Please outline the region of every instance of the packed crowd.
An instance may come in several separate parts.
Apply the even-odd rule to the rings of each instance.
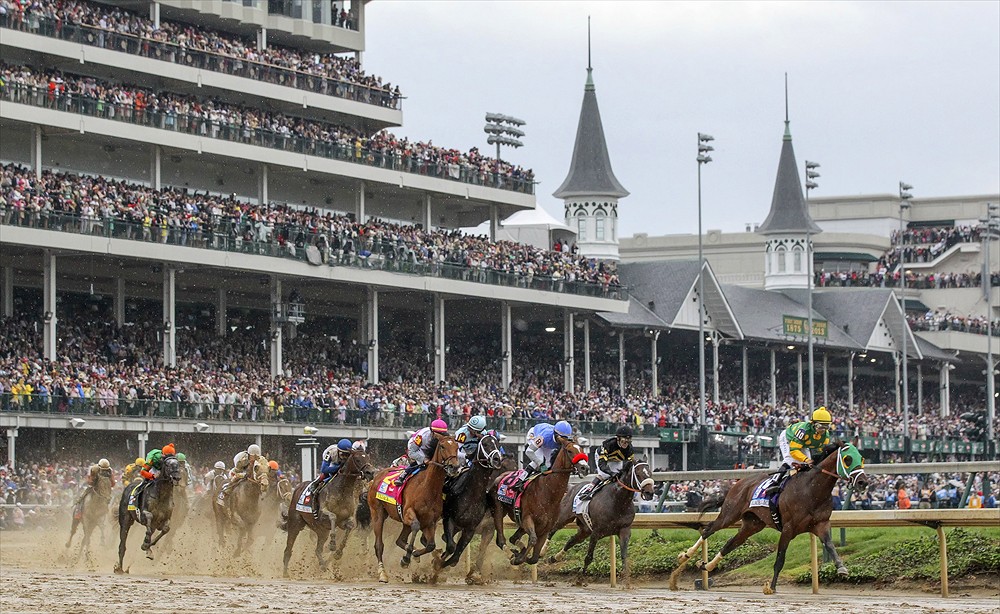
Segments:
[[[297,88],[397,108],[402,97],[398,87],[366,73],[354,57],[294,49],[275,45],[259,48],[254,40],[200,26],[161,19],[158,26],[149,18],[122,8],[81,0],[0,0],[0,26],[140,55],[164,61],[193,65],[213,71],[229,73]],[[345,27],[352,28],[354,24],[348,15],[338,21]]]
[[[981,229],[973,226],[951,226],[930,228],[917,227],[904,229],[902,237],[902,260],[907,263],[921,263],[930,262],[956,244],[976,242],[981,240]],[[900,235],[898,231],[892,231],[891,240],[892,245],[880,261],[888,270],[895,271],[900,261]]]
[[[816,273],[814,282],[817,287],[901,287],[900,270],[890,271],[880,262],[872,272],[853,270],[831,271],[820,270]],[[905,277],[906,288],[919,289],[938,289],[977,288],[982,287],[983,282],[982,273],[955,272],[937,273],[922,273],[907,271]],[[990,279],[991,286],[1000,287],[1000,272],[992,272]]]
[[[985,335],[990,333],[994,336],[1000,335],[1000,320],[994,320],[991,324],[985,316],[960,315],[941,309],[929,311],[922,316],[908,315],[907,319],[914,330],[935,331],[951,331],[971,333]]]
[[[328,263],[346,263],[376,254],[431,266],[452,266],[480,272],[492,271],[530,282],[536,278],[557,280],[564,283],[585,283],[606,288],[620,285],[614,265],[582,257],[576,249],[551,251],[509,241],[491,241],[487,238],[443,229],[427,231],[421,227],[371,219],[359,223],[353,216],[314,209],[301,209],[274,203],[259,205],[235,198],[171,188],[157,190],[128,182],[92,176],[44,171],[39,181],[30,169],[11,164],[0,167],[0,223],[66,230],[88,234],[110,232],[113,224],[121,222],[119,236],[131,239],[204,247],[243,249],[257,253],[283,254],[314,244]]]
[[[528,192],[533,191],[534,177],[532,170],[486,156],[475,147],[466,152],[437,146],[432,143],[400,138],[384,130],[371,136],[353,128],[225,102],[221,99],[177,94],[54,71],[0,63],[0,92],[6,99],[21,103],[92,115],[102,118],[307,154],[472,183]]]

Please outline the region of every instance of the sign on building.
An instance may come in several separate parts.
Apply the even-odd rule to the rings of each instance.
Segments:
[[[783,329],[785,335],[800,336],[807,336],[808,319],[789,315],[783,315]],[[828,321],[819,319],[813,319],[813,337],[828,338]]]

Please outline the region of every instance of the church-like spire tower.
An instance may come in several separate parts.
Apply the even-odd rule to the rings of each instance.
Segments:
[[[823,231],[813,220],[804,197],[793,147],[788,112],[788,91],[786,74],[785,95],[785,128],[770,212],[757,231],[767,238],[765,261],[765,290],[807,289],[812,280],[813,264],[812,242],[808,238]]]
[[[607,260],[618,260],[618,233],[617,214],[618,200],[630,194],[617,179],[612,170],[596,95],[592,72],[589,18],[588,19],[588,54],[587,77],[575,144],[569,172],[563,183],[552,195],[564,201],[565,223],[577,232],[577,245],[582,255]]]

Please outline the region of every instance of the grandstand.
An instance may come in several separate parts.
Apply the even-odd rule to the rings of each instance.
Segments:
[[[253,439],[283,458],[294,458],[298,438],[367,438],[381,462],[401,453],[406,432],[441,414],[455,428],[472,413],[483,413],[519,447],[529,426],[540,420],[570,419],[593,447],[624,422],[636,426],[636,444],[658,469],[687,468],[689,451],[703,436],[711,466],[769,462],[774,432],[821,402],[835,408],[838,430],[876,457],[975,458],[990,454],[976,418],[961,417],[984,406],[970,375],[951,388],[951,366],[970,367],[910,332],[892,289],[834,289],[822,270],[814,310],[830,325],[817,347],[822,384],[815,400],[804,397],[802,334],[782,329],[782,321],[807,316],[799,294],[740,286],[709,251],[704,298],[697,293],[698,263],[635,256],[639,238],[616,243],[617,199],[628,195],[611,171],[590,69],[570,173],[559,192],[589,234],[598,259],[572,249],[549,250],[496,239],[500,219],[536,208],[534,175],[513,161],[491,159],[469,142],[448,148],[396,138],[390,130],[403,124],[403,86],[363,71],[364,2],[351,2],[335,16],[327,3],[243,2],[59,2],[44,0],[30,5],[0,0],[0,99],[0,253],[3,339],[0,343],[0,425],[9,462],[26,450],[85,450],[96,437],[121,460],[170,440],[208,456],[241,449]],[[913,416],[904,432],[894,359],[902,334],[910,340]],[[698,433],[697,343],[710,345],[710,398],[704,432]],[[780,172],[774,207],[801,207],[801,188]],[[757,241],[757,262],[768,244],[795,239],[784,234]],[[489,221],[488,237],[460,232]],[[814,276],[795,264],[798,288]],[[708,339],[698,339],[698,318],[704,318]],[[604,181],[590,184],[593,168],[603,169]],[[884,254],[889,241],[871,240]]]

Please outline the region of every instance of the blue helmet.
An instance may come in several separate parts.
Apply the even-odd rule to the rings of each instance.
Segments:
[[[480,415],[475,415],[470,418],[468,422],[468,427],[472,430],[478,432],[482,432],[486,427],[486,420],[484,416]]]
[[[344,438],[339,441],[337,445],[337,449],[342,452],[352,452],[352,442],[348,439]]]
[[[572,436],[572,426],[566,421],[558,421],[554,426],[554,430],[556,434],[563,437],[568,438]]]

